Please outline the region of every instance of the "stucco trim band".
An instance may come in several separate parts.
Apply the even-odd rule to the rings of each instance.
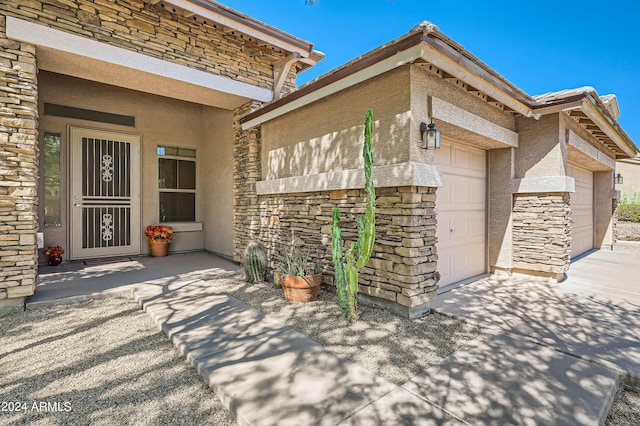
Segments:
[[[333,172],[328,172],[305,176],[290,177],[256,182],[256,191],[258,195],[297,193],[349,189],[358,189],[364,186],[365,181],[363,169],[352,169]],[[412,186],[435,187],[442,187],[441,167],[435,165],[413,162],[406,162],[397,164],[377,166],[373,167],[374,184],[378,187]]]
[[[270,90],[249,84],[152,57],[93,40],[13,17],[7,15],[6,22],[6,33],[8,38],[67,53],[125,68],[153,76],[162,77],[197,86],[203,89],[217,91],[263,102],[270,102],[273,97]]]
[[[562,193],[567,192],[571,193],[575,192],[575,181],[572,177],[566,176],[548,176],[544,177],[535,177],[518,179],[514,179],[512,183],[512,194],[557,193]]]
[[[518,147],[518,136],[517,132],[507,129],[441,99],[434,97],[432,99],[432,112],[434,120],[441,120],[456,126],[489,138],[506,145],[505,147]]]
[[[568,136],[568,144],[591,158],[604,165],[610,169],[615,169],[615,160],[605,154],[572,131],[570,129]]]

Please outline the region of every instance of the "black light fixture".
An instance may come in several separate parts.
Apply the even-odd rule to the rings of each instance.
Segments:
[[[440,131],[436,130],[435,125],[432,118],[429,124],[421,121],[420,128],[422,139],[422,149],[435,150],[440,148]]]
[[[623,176],[619,173],[618,172],[615,176],[615,183],[618,184],[623,184],[624,178],[623,180]]]

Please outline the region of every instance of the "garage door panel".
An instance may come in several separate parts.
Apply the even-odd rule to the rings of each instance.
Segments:
[[[470,245],[468,250],[463,251],[456,254],[446,253],[443,255],[438,254],[438,269],[441,275],[440,285],[444,285],[456,282],[483,273],[485,269],[485,260],[483,255],[478,255],[473,253],[484,252],[485,243],[482,241],[477,243]],[[476,271],[471,273],[471,276],[469,271]]]
[[[435,163],[441,167],[443,186],[438,189],[436,200],[437,214],[437,230],[438,270],[441,274],[440,285],[450,284],[485,272],[486,208],[486,155],[484,151],[443,141],[442,148],[436,152]]]
[[[568,171],[568,175],[575,179],[575,192],[571,194],[572,245],[571,256],[573,257],[585,252],[593,248],[594,225],[593,214],[593,172],[569,164]]]

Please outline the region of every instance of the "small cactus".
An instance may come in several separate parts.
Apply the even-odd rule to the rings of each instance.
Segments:
[[[264,281],[266,272],[267,260],[266,249],[262,244],[255,242],[250,242],[245,249],[245,262],[244,269],[245,267],[246,280],[251,283],[255,283]]]

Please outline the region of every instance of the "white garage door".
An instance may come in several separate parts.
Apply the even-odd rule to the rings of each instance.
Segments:
[[[593,173],[587,170],[569,164],[568,171],[568,175],[575,179],[575,193],[571,194],[572,243],[571,258],[594,248],[593,247],[594,226],[593,217]]]
[[[442,176],[443,186],[437,190],[437,232],[438,270],[442,276],[438,285],[442,286],[484,273],[486,269],[485,263],[486,171],[486,158],[485,151],[449,142],[443,141],[441,149],[436,152],[435,163],[442,167]]]

